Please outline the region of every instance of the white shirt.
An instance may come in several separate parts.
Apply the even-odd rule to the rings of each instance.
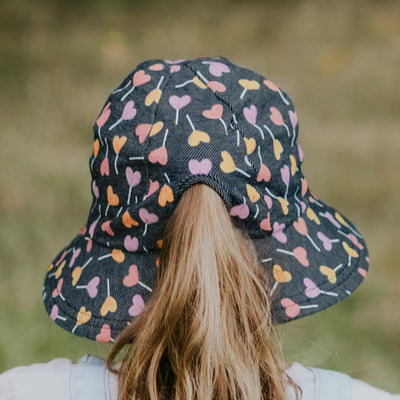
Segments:
[[[83,399],[87,400],[96,399],[117,400],[117,378],[106,369],[104,361],[94,356],[85,356],[77,364],[73,364],[70,360],[62,358],[52,360],[48,363],[17,367],[0,374],[0,400],[77,400]],[[332,399],[343,400],[400,400],[400,395],[394,395],[343,374],[332,371],[306,367],[294,362],[287,371],[293,380],[299,385],[302,390],[301,400],[328,400]],[[292,389],[288,394],[288,400],[294,399],[294,393]]]

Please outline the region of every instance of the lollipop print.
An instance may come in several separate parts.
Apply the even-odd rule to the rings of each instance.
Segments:
[[[140,283],[138,269],[136,265],[130,265],[128,275],[125,276],[123,280],[123,285],[127,287],[131,287],[136,285],[138,284],[145,288],[147,290],[151,292],[152,292],[152,289],[146,285],[141,282]]]
[[[323,265],[320,266],[320,272],[327,277],[328,281],[333,284],[336,283],[337,280],[336,271],[343,267],[343,264],[339,264],[338,266],[334,268],[334,269],[327,266]]]
[[[116,193],[115,194],[111,185],[110,184],[107,188],[107,196],[108,204],[105,213],[105,215],[106,217],[110,206],[118,206],[119,204],[119,198],[117,194]]]
[[[288,114],[292,125],[293,131],[293,133],[291,145],[293,148],[294,144],[295,134],[295,129],[297,125],[298,121],[298,119],[296,111],[289,110]]]
[[[215,93],[216,92],[225,92],[226,90],[226,86],[220,82],[216,81],[209,81],[198,71],[197,70],[197,74],[203,81],[203,82],[197,77],[196,76],[193,80],[199,87],[204,88],[204,89],[208,87],[210,89]],[[206,85],[203,83],[204,81]]]
[[[105,324],[101,327],[100,332],[100,333],[96,335],[96,341],[106,343],[111,342],[115,342],[115,341],[111,336],[111,327],[107,324]]]
[[[100,173],[102,176],[107,175],[105,176],[109,176],[109,168],[108,153],[109,149],[107,140],[105,138],[106,148],[106,152],[105,157],[101,163],[100,168]]]
[[[241,94],[239,99],[243,99],[245,95],[248,90],[258,90],[260,87],[259,83],[257,81],[253,80],[244,79],[240,79],[238,82],[244,89]]]
[[[287,99],[283,96],[282,92],[277,85],[272,82],[273,81],[268,80],[264,80],[263,83],[270,89],[279,93],[279,94],[286,105],[289,105],[289,103]]]
[[[338,230],[338,234],[339,233],[346,237],[356,246],[361,250],[365,249],[364,248],[364,247],[353,234],[347,234],[343,232],[340,230]],[[339,241],[338,239],[337,241]]]
[[[100,144],[99,139],[95,139],[93,145],[93,157],[90,166],[90,167],[93,172],[93,166],[94,162],[97,157],[99,150]]]
[[[319,215],[327,219],[337,228],[341,228],[340,224],[337,221],[329,212],[322,213],[324,212],[319,212]]]
[[[101,143],[103,144],[102,138],[101,137],[101,133],[100,131],[103,126],[107,121],[111,113],[110,106],[111,103],[109,101],[106,106],[104,108],[102,112],[96,121],[98,128],[98,135]]]
[[[81,251],[81,248],[76,248],[78,249],[72,248],[72,251],[73,253],[69,263],[69,266],[70,268],[73,267],[74,264]]]
[[[361,235],[347,223],[341,215],[336,211],[335,214],[335,218],[343,225],[349,229],[357,236],[360,238],[361,238]]]
[[[206,89],[207,88],[206,84],[205,84],[200,80],[198,76],[193,77],[195,78],[186,81],[181,84],[175,86],[175,88],[181,88],[189,84],[193,83],[197,86],[202,89]]]
[[[325,234],[321,232],[317,232],[317,236],[322,243],[325,250],[330,251],[332,248],[332,243],[336,243],[340,241],[339,239],[329,239]]]
[[[117,310],[118,306],[116,301],[115,298],[110,295],[110,286],[109,279],[107,279],[107,297],[102,306],[100,310],[100,314],[103,316],[107,316],[106,315],[111,312],[115,312]]]
[[[174,95],[173,95],[169,97],[169,103],[176,111],[175,125],[177,125],[179,121],[179,111],[191,102],[191,98],[189,95],[185,95],[181,97]]]
[[[303,282],[306,288],[305,291],[305,295],[309,298],[313,298],[317,297],[321,294],[337,297],[339,295],[336,293],[332,292],[328,292],[320,290],[316,284],[310,279],[308,278],[304,278]]]
[[[292,276],[289,271],[284,271],[280,265],[276,264],[273,267],[273,274],[275,281],[270,293],[271,297],[272,295],[280,283],[284,283],[289,282],[292,280]]]
[[[97,296],[98,292],[98,286],[100,282],[100,278],[97,276],[96,276],[90,280],[87,285],[79,285],[75,287],[78,289],[86,289],[88,293],[89,297],[94,298]]]
[[[144,301],[141,295],[137,294],[132,298],[133,305],[129,308],[128,314],[132,316],[137,316],[141,312],[145,305]]]
[[[65,299],[61,292],[64,280],[62,277],[58,282],[56,287],[53,291],[52,293],[52,297],[55,298],[59,296],[64,302],[65,300]]]
[[[261,197],[257,190],[252,186],[248,184],[246,184],[246,189],[249,200],[253,203],[256,203],[260,198]],[[253,218],[256,218],[258,214],[259,210],[258,204],[256,204],[256,212]]]
[[[126,250],[130,252],[134,252],[138,250],[139,244],[137,237],[131,237],[130,235],[126,235],[124,241],[124,246]]]
[[[257,182],[259,182],[263,181],[268,182],[271,178],[271,173],[268,167],[264,164],[263,164],[260,150],[260,146],[258,146],[258,155],[260,162],[260,166],[259,171],[257,175]]]
[[[249,209],[248,205],[246,204],[246,200],[244,196],[243,199],[243,203],[232,207],[229,212],[231,216],[237,216],[241,219],[246,219],[249,215],[250,210]]]
[[[127,205],[131,204],[130,203],[131,194],[132,188],[136,186],[140,183],[141,179],[141,176],[140,171],[133,171],[131,167],[127,167],[125,173],[129,186],[129,190],[128,194]]]
[[[74,333],[78,326],[82,325],[86,323],[90,320],[92,316],[92,312],[85,309],[87,308],[83,306],[79,309],[77,316],[77,322],[71,332]]]
[[[139,70],[133,75],[132,80],[133,85],[131,89],[123,96],[122,95],[121,101],[125,101],[124,100],[130,93],[132,93],[135,88],[136,87],[144,84],[150,81],[151,80],[151,76],[147,74],[146,74],[144,70]]]
[[[250,175],[244,171],[236,167],[235,163],[230,154],[226,151],[222,151],[221,153],[222,161],[220,165],[221,170],[226,173],[231,173],[235,171],[236,171],[244,175],[250,179]]]
[[[274,222],[273,226],[273,230],[272,235],[275,239],[282,243],[286,243],[287,241],[287,237],[285,233],[283,232],[286,226],[283,223],[281,224],[277,222]]]
[[[114,136],[113,141],[113,147],[116,154],[114,165],[117,176],[118,174],[117,163],[119,154],[122,148],[125,144],[127,140],[127,137],[125,136],[120,137],[118,136]]]
[[[98,199],[99,199],[99,189],[98,187],[95,179],[93,179],[92,184],[92,191],[95,198],[95,201],[92,207],[93,210],[96,207]]]
[[[279,140],[275,139],[275,138],[272,132],[268,126],[264,124],[263,126],[270,135],[273,141],[274,157],[275,155],[276,160],[280,160],[283,149],[282,145]]]
[[[169,203],[173,202],[174,198],[173,192],[171,188],[168,184],[164,184],[159,193],[158,202],[162,207],[165,207],[167,203]]]
[[[111,253],[98,257],[98,260],[102,260],[109,257],[112,257],[113,260],[118,263],[122,263],[124,261],[125,257],[124,253],[119,249],[113,249]]]
[[[304,266],[304,267],[308,267],[309,265],[309,261],[307,258],[307,253],[305,249],[300,246],[295,248],[292,252],[287,250],[281,249],[276,249],[278,252],[290,255],[296,258],[298,262]]]
[[[273,107],[270,107],[270,113],[271,111],[270,117],[271,121],[275,124],[279,126],[283,126],[286,128],[288,135],[288,137],[290,137],[290,133],[289,129],[285,123],[284,122],[282,116],[280,112],[277,108]]]
[[[343,247],[348,254],[348,266],[352,265],[351,264],[351,259],[354,258],[358,258],[359,256],[358,252],[350,247],[347,242],[343,241],[342,243]]]
[[[148,192],[145,196],[144,194],[143,200],[144,200],[149,197],[159,189],[159,185],[160,186],[158,181],[152,181],[150,178],[149,183],[149,187]]]
[[[72,285],[75,286],[79,280],[83,271],[87,266],[92,261],[93,257],[90,257],[82,267],[79,266],[75,267],[73,271],[72,272]]]
[[[314,305],[300,306],[299,305],[288,298],[285,298],[281,299],[281,304],[285,309],[285,313],[289,318],[293,318],[297,317],[301,310],[301,309],[318,308],[318,305]]]
[[[139,211],[139,215],[141,219],[145,224],[145,230],[144,228],[143,236],[145,236],[147,229],[148,224],[151,224],[156,223],[159,221],[159,217],[155,214],[153,213],[149,213],[147,209],[143,208],[142,207]]]
[[[290,173],[288,165],[284,165],[280,170],[281,174],[282,181],[283,181],[286,187],[284,198],[287,199],[287,196],[290,179]]]
[[[188,139],[188,142],[190,146],[194,147],[198,146],[201,142],[208,143],[210,142],[210,137],[206,132],[198,130],[196,130],[188,114],[186,117],[191,127],[192,131]]]
[[[135,132],[135,133],[139,138],[139,143],[143,143],[148,135],[151,137],[152,136],[160,132],[162,129],[164,125],[162,121],[159,121],[153,124],[146,123],[140,124],[136,127]]]
[[[227,127],[225,122],[222,118],[223,112],[224,110],[222,105],[220,104],[215,104],[210,108],[212,109],[204,110],[201,114],[208,119],[217,120],[219,120],[222,124],[224,128],[226,135],[228,135]]]
[[[157,87],[149,92],[145,99],[145,105],[148,106],[150,106],[154,101],[157,105],[159,103],[162,93],[162,92],[160,89],[161,84],[164,78],[162,75],[157,85]]]
[[[264,134],[261,128],[256,124],[257,114],[257,107],[254,105],[250,105],[250,107],[246,107],[243,109],[243,113],[247,122],[248,122],[252,125],[259,130],[259,131],[261,135],[263,141],[264,139]]]
[[[288,214],[288,210],[289,202],[287,201],[288,200],[279,196],[280,197],[278,197],[274,195],[269,191],[267,187],[265,187],[265,189],[269,196],[263,198],[265,199],[268,206],[270,208],[272,207],[272,202],[270,198],[274,198],[279,201],[280,204],[282,209],[283,214],[286,215]],[[271,207],[269,205],[271,202]]]
[[[50,315],[51,319],[55,320],[54,321],[57,319],[61,319],[59,320],[65,321],[68,319],[59,315],[59,307],[55,304],[54,304],[51,311]]]
[[[228,73],[230,72],[230,68],[226,65],[220,62],[214,61],[204,61],[201,63],[205,64],[209,64],[209,72],[214,76],[220,77],[224,73]]]
[[[137,111],[135,107],[134,106],[134,101],[132,100],[125,104],[121,117],[111,126],[109,127],[109,131],[115,128],[120,122],[125,121],[132,120],[136,115]]]
[[[315,243],[308,233],[307,224],[306,226],[305,220],[301,217],[299,217],[293,224],[294,227],[297,231],[299,233],[302,235],[306,236],[317,251],[321,251],[320,249]]]
[[[148,158],[150,162],[155,163],[159,162],[160,164],[164,166],[167,164],[168,158],[168,154],[167,149],[165,146],[166,141],[168,133],[168,129],[166,129],[166,130],[163,141],[162,146],[153,150],[149,153]]]
[[[297,193],[299,188],[297,187],[295,192],[294,197],[296,201],[295,204],[298,211],[298,216],[300,216],[300,214],[305,212],[307,208],[307,207],[306,203],[301,200],[297,197]],[[300,205],[300,206],[297,204],[298,202]],[[300,208],[301,206],[301,210],[300,212]]]
[[[63,268],[65,267],[66,263],[66,262],[64,259],[58,267],[57,267],[56,271],[50,274],[49,273],[49,277],[55,276],[56,280],[57,279],[61,276]]]

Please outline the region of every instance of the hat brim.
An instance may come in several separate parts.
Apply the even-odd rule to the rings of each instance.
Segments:
[[[309,190],[302,199],[303,205],[298,204],[298,218],[291,224],[287,226],[281,231],[274,231],[272,237],[267,240],[263,239],[254,239],[255,246],[262,261],[263,268],[269,276],[271,284],[272,310],[273,321],[277,324],[286,322],[307,316],[323,310],[339,302],[354,292],[367,275],[369,264],[368,251],[363,238],[351,221],[318,198]]]
[[[303,205],[297,205],[299,218],[281,231],[275,229],[271,235],[261,239],[253,239],[263,268],[271,282],[272,312],[273,321],[277,324],[311,315],[337,303],[351,294],[361,283],[367,274],[369,262],[367,249],[362,237],[350,221],[309,192],[303,199]],[[46,310],[54,321],[65,330],[89,339],[105,342],[114,341],[118,335],[141,310],[149,299],[157,278],[158,251],[138,252],[111,249],[94,241],[85,227],[57,256],[49,268],[44,285],[44,302]]]

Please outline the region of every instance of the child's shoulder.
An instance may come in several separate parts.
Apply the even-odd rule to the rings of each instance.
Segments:
[[[116,398],[117,388],[117,383],[116,379],[107,369],[104,360],[94,356],[86,355],[74,364],[71,360],[64,358],[58,358],[46,363],[38,363],[26,366],[18,366],[0,374],[0,400],[69,400],[82,399],[89,400],[94,399],[99,400]]]
[[[333,400],[337,399],[360,400],[400,400],[400,395],[394,395],[370,385],[362,381],[352,378],[346,374],[331,370],[327,370],[318,368],[306,367],[297,362],[293,362],[287,371],[289,375],[300,387],[302,391],[302,395],[301,400]],[[290,393],[289,399],[294,400],[293,393]]]

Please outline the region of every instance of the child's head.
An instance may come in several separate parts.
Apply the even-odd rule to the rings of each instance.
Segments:
[[[176,61],[152,60],[139,64],[109,96],[94,126],[94,149],[90,161],[93,201],[87,224],[50,266],[44,289],[46,310],[59,325],[77,335],[100,341],[114,341],[133,319],[132,327],[124,331],[122,344],[137,336],[142,343],[157,344],[156,348],[146,349],[133,361],[144,360],[150,351],[161,351],[167,343],[196,353],[196,339],[207,339],[205,356],[218,355],[218,337],[228,347],[230,331],[245,338],[260,334],[265,338],[260,348],[252,347],[256,355],[270,345],[269,322],[280,323],[312,314],[340,301],[354,291],[366,275],[368,267],[367,251],[361,236],[350,222],[311,192],[301,170],[303,154],[297,142],[298,130],[297,115],[290,97],[275,84],[258,73],[236,65],[223,57]],[[161,333],[161,337],[149,338],[137,327],[145,327],[144,332]],[[278,376],[281,366],[278,356],[276,364]],[[154,356],[160,361],[164,354],[158,353]],[[265,321],[259,311],[264,310]]]

